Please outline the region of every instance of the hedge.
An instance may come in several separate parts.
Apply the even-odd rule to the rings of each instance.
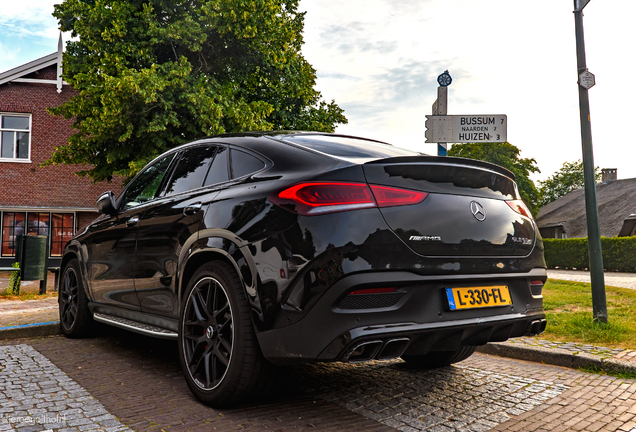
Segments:
[[[548,268],[577,269],[587,269],[589,266],[588,243],[587,238],[558,239],[552,239],[548,238],[543,240],[545,251],[545,258]],[[631,272],[636,272],[636,237],[611,237],[613,238],[601,237],[601,246],[603,254],[603,263],[604,269],[608,271]]]

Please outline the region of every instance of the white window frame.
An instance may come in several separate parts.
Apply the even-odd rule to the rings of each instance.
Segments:
[[[4,112],[0,112],[0,137],[2,132],[6,131],[17,132],[26,132],[29,134],[28,143],[28,158],[18,158],[17,155],[18,147],[16,142],[16,138],[14,138],[14,158],[4,158],[0,156],[0,162],[25,163],[32,163],[31,156],[32,130],[32,113],[22,113]],[[29,117],[29,130],[21,129],[16,129],[2,128],[2,117],[9,116]],[[15,136],[17,137],[17,133]]]

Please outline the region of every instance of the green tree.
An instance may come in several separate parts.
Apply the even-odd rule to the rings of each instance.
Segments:
[[[541,207],[561,197],[574,190],[579,189],[584,187],[584,172],[582,159],[575,162],[565,162],[557,172],[544,181],[539,181],[539,189],[541,198],[539,203]],[[601,181],[601,172],[599,167],[595,167],[594,173],[596,182]]]
[[[77,173],[97,181],[110,180],[113,175],[131,176],[159,153],[190,140],[213,134],[251,130],[296,129],[332,132],[337,124],[347,123],[342,110],[334,101],[326,103],[315,88],[316,72],[301,54],[304,13],[297,13],[298,0],[65,0],[54,12],[62,30],[72,32],[73,40],[69,41],[64,56],[64,78],[79,94],[49,112],[73,120],[73,126],[77,131],[66,144],[55,149],[49,164],[87,164],[88,168]]]
[[[538,212],[539,192],[534,183],[530,178],[530,173],[539,173],[540,171],[534,158],[520,158],[520,149],[507,142],[502,143],[493,143],[483,144],[479,143],[453,144],[448,152],[449,156],[461,157],[480,160],[490,162],[501,166],[511,171],[516,177],[516,181],[521,197],[534,216]]]

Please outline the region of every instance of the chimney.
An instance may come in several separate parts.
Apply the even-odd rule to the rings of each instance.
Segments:
[[[602,183],[604,184],[611,181],[616,180],[617,180],[617,169],[615,168],[606,168],[601,170],[602,172]]]

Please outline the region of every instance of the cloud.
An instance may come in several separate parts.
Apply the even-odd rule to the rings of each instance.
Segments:
[[[15,19],[20,19],[25,20],[36,21],[40,20],[43,16],[50,16],[53,11],[55,2],[50,0],[24,0],[20,1],[7,1],[3,2],[2,16],[0,17],[0,21]],[[60,1],[56,3],[62,3]]]
[[[338,45],[336,49],[342,54],[346,55],[350,54],[367,53],[381,55],[390,53],[396,50],[398,44],[397,41],[381,41],[371,42],[365,39],[358,39],[356,40],[351,40],[345,43]]]
[[[419,61],[412,61],[398,66],[390,68],[383,73],[374,76],[374,84],[378,89],[378,93],[385,104],[391,105],[408,103],[417,100],[421,100],[424,93],[429,91],[436,86],[429,81],[434,65],[427,62]]]
[[[357,33],[365,32],[365,25],[359,22],[353,21],[345,25],[337,24],[330,24],[320,31],[319,35],[323,46],[330,46],[336,41],[351,39]]]
[[[30,0],[14,1],[4,0],[2,6],[2,13],[0,17],[0,71],[5,71],[56,51],[59,33],[57,21],[52,15],[54,9],[53,0]]]
[[[376,26],[353,21],[347,25],[331,24],[320,32],[320,44],[323,49],[335,49],[339,54],[346,55],[363,53],[383,55],[395,51],[399,45],[397,40],[374,39],[369,37],[369,34],[373,34],[372,28]]]
[[[0,72],[12,68],[18,62],[18,58],[20,54],[20,49],[10,49],[4,44],[0,42]]]
[[[54,37],[58,32],[57,20],[52,15],[54,8],[51,0],[26,0],[18,2],[4,0],[0,19],[0,34],[6,35],[28,37],[42,37],[49,38]]]
[[[398,45],[398,41],[391,41],[361,42],[359,40],[360,51],[365,52],[373,52],[379,54],[386,54],[395,51]]]
[[[353,75],[350,75],[342,73],[330,73],[318,72],[317,74],[318,78],[327,79],[347,80],[352,81],[361,81],[361,78]]]

